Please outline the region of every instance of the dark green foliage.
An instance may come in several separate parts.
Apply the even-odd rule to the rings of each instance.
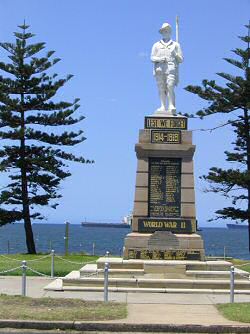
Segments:
[[[44,219],[39,211],[39,207],[50,205],[53,209],[59,204],[55,201],[62,196],[58,192],[58,188],[62,180],[71,175],[68,170],[67,161],[74,161],[82,163],[89,163],[90,161],[64,151],[62,146],[73,146],[84,141],[83,131],[67,131],[67,126],[76,124],[85,118],[81,116],[75,116],[75,112],[80,107],[78,98],[71,102],[53,102],[52,98],[56,95],[57,91],[71,79],[72,74],[63,79],[58,79],[56,74],[50,75],[45,72],[58,62],[59,58],[51,59],[55,51],[50,51],[44,56],[40,58],[35,55],[45,48],[45,43],[28,44],[28,40],[35,35],[27,32],[28,26],[24,24],[18,27],[22,30],[13,34],[16,38],[15,43],[0,43],[0,47],[7,51],[10,63],[0,62],[0,135],[1,142],[0,155],[0,172],[7,172],[10,181],[2,190],[0,194],[0,225],[24,220],[28,253],[36,253],[31,224],[32,219]],[[64,131],[57,131],[60,125]],[[56,134],[53,132],[57,126]],[[5,73],[5,78],[1,73]]]
[[[225,169],[214,167],[210,169],[209,174],[200,178],[209,182],[209,191],[221,194],[227,198],[231,199],[232,205],[216,211],[217,219],[229,219],[242,222],[247,221],[249,226],[249,242],[250,240],[250,111],[250,70],[249,65],[250,51],[249,47],[250,39],[249,32],[250,26],[245,26],[248,30],[248,36],[239,38],[246,44],[246,49],[236,49],[232,51],[240,58],[236,60],[229,58],[225,58],[226,61],[239,69],[240,76],[236,76],[225,73],[216,73],[222,78],[226,80],[225,87],[221,87],[214,81],[203,80],[202,86],[187,86],[186,90],[197,95],[208,102],[208,106],[198,111],[196,115],[201,118],[218,113],[224,113],[226,121],[224,125],[231,125],[235,134],[235,139],[232,152],[225,152],[227,161],[236,166],[235,168]],[[193,114],[188,116],[195,117]],[[250,241],[249,243],[249,251],[250,249]]]

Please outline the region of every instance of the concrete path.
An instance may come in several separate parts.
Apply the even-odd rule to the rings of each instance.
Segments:
[[[233,322],[225,319],[217,310],[214,304],[219,303],[229,303],[229,295],[219,294],[200,294],[148,293],[118,293],[114,292],[109,294],[109,300],[116,302],[124,302],[128,304],[128,315],[127,319],[123,319],[115,322],[120,323],[155,324],[181,324],[218,325],[247,325],[241,323]],[[52,279],[40,277],[27,277],[27,296],[39,298],[40,297],[69,298],[81,298],[87,300],[94,300],[103,301],[103,292],[97,292],[55,291],[46,291],[42,289],[52,281]],[[14,276],[5,277],[1,276],[0,279],[0,293],[14,295],[21,295],[21,277],[12,277]],[[235,295],[235,302],[250,302],[250,295]]]
[[[135,323],[158,324],[172,324],[181,325],[185,324],[202,325],[238,325],[243,323],[239,323],[227,320],[219,313],[214,305],[184,305],[160,304],[154,305],[156,304],[128,304],[128,316],[126,320],[127,323]]]

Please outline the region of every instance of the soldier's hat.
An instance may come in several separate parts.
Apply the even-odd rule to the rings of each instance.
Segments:
[[[171,25],[167,23],[163,23],[163,24],[159,31],[161,33],[166,30],[170,30],[171,32]]]

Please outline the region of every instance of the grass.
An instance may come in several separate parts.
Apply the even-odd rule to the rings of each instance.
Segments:
[[[231,259],[233,260],[229,260],[233,263],[233,265],[236,267],[243,270],[249,272],[250,274],[250,260],[246,261],[248,260]]]
[[[235,303],[231,304],[218,304],[217,306],[218,310],[222,313],[224,317],[230,320],[248,323],[250,323],[250,303]]]
[[[27,266],[33,269],[46,275],[51,275],[51,256],[40,255],[16,254],[14,255],[0,255],[0,272],[13,268],[21,266],[21,261],[26,260],[27,262]],[[78,255],[72,254],[73,255],[61,256],[59,257],[55,256],[54,275],[59,277],[64,276],[73,270],[78,270],[85,265],[83,263],[95,261],[98,259],[98,256],[94,256],[77,254]],[[7,275],[14,276],[18,276],[22,275],[22,271],[20,268],[14,271],[4,274],[0,273],[1,276]],[[27,276],[40,276],[28,270],[27,270]],[[75,263],[65,262],[67,261],[71,261]]]
[[[126,304],[118,303],[108,303],[89,301],[85,301],[78,299],[67,299],[45,298],[34,298],[18,296],[14,296],[0,295],[0,318],[5,319],[39,320],[52,321],[82,321],[80,320],[94,321],[120,319],[126,318],[127,314]]]

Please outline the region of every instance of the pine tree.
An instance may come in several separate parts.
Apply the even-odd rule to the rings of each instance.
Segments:
[[[249,247],[250,252],[250,132],[250,71],[249,66],[250,50],[249,48],[250,38],[249,34],[250,26],[247,24],[248,35],[243,37],[239,37],[246,45],[245,49],[238,48],[232,51],[240,58],[237,59],[225,58],[226,61],[239,69],[242,76],[236,76],[225,73],[216,73],[222,78],[226,80],[225,87],[220,86],[214,81],[203,80],[202,86],[187,86],[186,90],[195,94],[209,102],[209,106],[204,108],[195,114],[201,118],[220,113],[225,114],[226,121],[224,125],[232,126],[235,134],[235,140],[232,144],[234,145],[232,152],[225,151],[226,161],[230,162],[236,168],[225,169],[217,167],[212,167],[208,175],[200,177],[208,181],[210,186],[208,191],[221,194],[227,198],[231,199],[232,206],[226,207],[216,211],[216,219],[230,219],[241,222],[248,221]]]
[[[16,43],[0,43],[0,47],[7,51],[10,63],[0,62],[0,70],[5,73],[5,78],[0,74],[0,137],[1,141],[0,156],[0,172],[7,172],[9,183],[2,190],[0,194],[0,225],[21,221],[24,222],[27,249],[28,253],[35,254],[36,250],[32,228],[32,220],[44,218],[39,211],[39,207],[50,206],[54,209],[58,205],[57,201],[61,196],[58,192],[59,183],[72,174],[68,171],[67,161],[74,161],[82,163],[89,163],[90,161],[67,152],[63,147],[72,146],[84,142],[83,131],[66,131],[66,127],[77,123],[83,120],[83,116],[73,116],[79,106],[79,98],[71,102],[53,102],[56,92],[62,87],[73,77],[69,75],[63,79],[58,79],[56,74],[50,75],[46,72],[61,59],[52,57],[55,51],[49,51],[46,55],[39,58],[37,54],[45,48],[45,43],[29,44],[29,41],[34,35],[26,30],[30,27],[25,24],[19,26],[20,31],[14,33]]]

